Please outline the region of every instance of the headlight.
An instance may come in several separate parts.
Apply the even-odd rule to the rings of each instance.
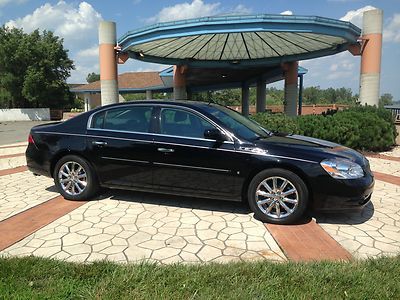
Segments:
[[[360,178],[364,176],[364,172],[360,165],[349,160],[343,159],[325,159],[320,164],[324,170],[334,178],[337,179],[353,179]]]

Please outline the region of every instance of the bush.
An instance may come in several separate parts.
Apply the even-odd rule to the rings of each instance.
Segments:
[[[267,129],[274,132],[280,132],[289,134],[298,132],[298,126],[295,118],[289,117],[283,114],[258,113],[254,115],[251,118]]]
[[[312,115],[300,116],[296,118],[291,118],[281,114],[259,113],[251,117],[256,121],[269,130],[281,132],[299,134],[335,142],[354,149],[372,151],[380,151],[387,150],[394,145],[397,133],[391,112],[384,109],[365,106],[367,107],[357,107],[338,112],[332,115]]]

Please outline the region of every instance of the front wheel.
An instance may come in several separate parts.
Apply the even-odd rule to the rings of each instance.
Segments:
[[[257,218],[264,222],[279,224],[288,224],[298,221],[303,215],[307,207],[308,199],[308,191],[307,187],[302,179],[294,173],[284,169],[275,168],[262,171],[254,177],[249,186],[248,191],[248,199],[250,207]]]
[[[65,199],[72,200],[88,200],[98,192],[99,187],[96,175],[93,169],[85,159],[75,155],[67,155],[58,161],[55,167],[53,176],[55,184],[59,192]]]

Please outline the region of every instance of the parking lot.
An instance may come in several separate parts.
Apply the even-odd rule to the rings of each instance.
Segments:
[[[235,203],[151,194],[108,190],[92,201],[73,202],[65,200],[56,193],[52,179],[36,176],[27,171],[24,153],[27,144],[18,139],[29,130],[28,126],[14,131],[14,138],[11,133],[8,141],[14,142],[0,145],[0,254],[15,256],[35,255],[84,262],[104,259],[123,262],[147,260],[163,263],[186,262],[217,262],[259,260],[283,261],[290,260],[343,259],[376,257],[382,255],[397,255],[400,251],[400,148],[369,158],[376,177],[375,190],[370,204],[361,212],[353,213],[315,214],[301,224],[288,226],[266,225],[255,219],[247,206],[240,203]]]

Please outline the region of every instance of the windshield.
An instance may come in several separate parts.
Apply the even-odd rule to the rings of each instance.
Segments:
[[[224,124],[228,129],[236,135],[243,138],[248,140],[252,140],[270,136],[271,134],[270,132],[263,128],[257,123],[245,117],[239,113],[231,109],[221,106],[216,106],[210,104],[204,108],[211,114]]]

